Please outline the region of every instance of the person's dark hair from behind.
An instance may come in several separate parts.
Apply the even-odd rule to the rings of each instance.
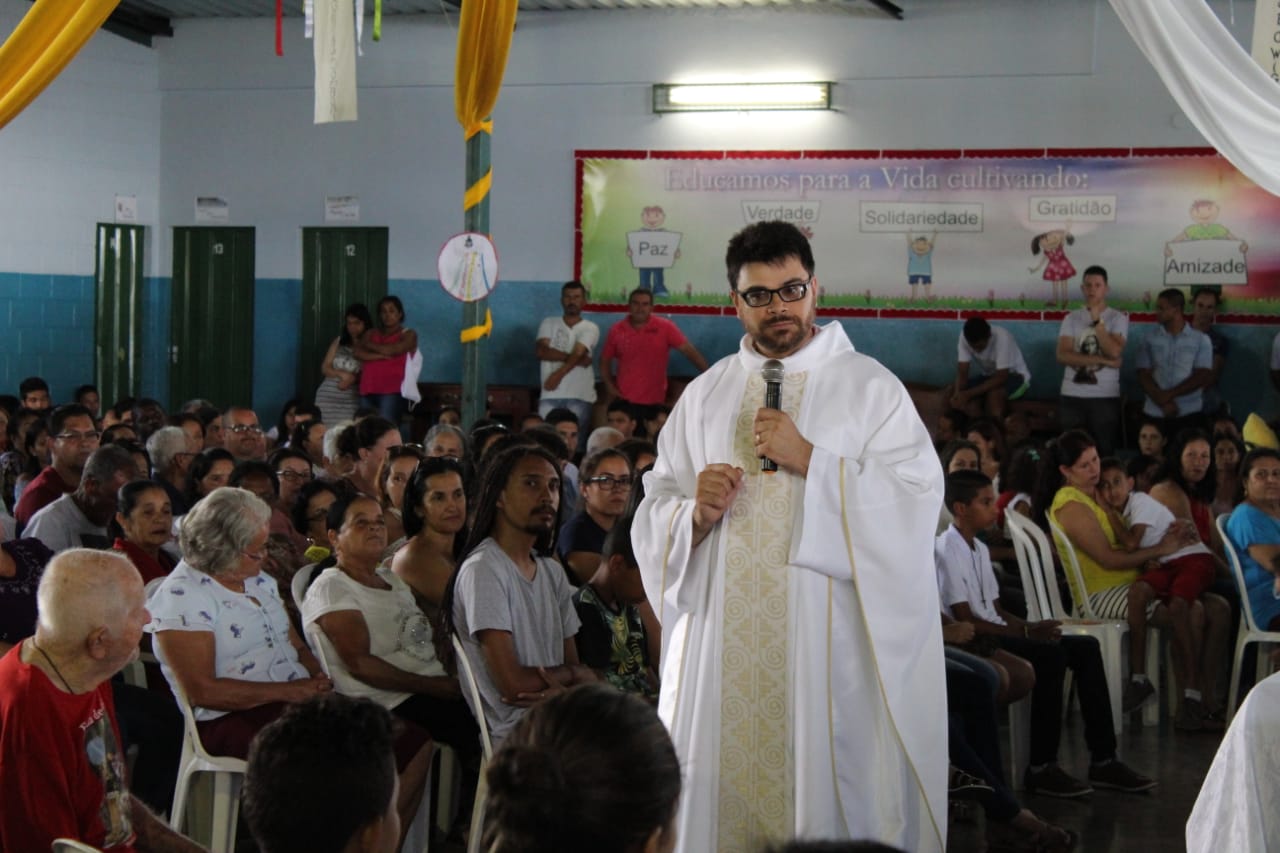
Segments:
[[[554,427],[548,424],[544,423],[523,432],[526,437],[549,451],[561,461],[568,461],[572,458],[570,449]]]
[[[673,821],[681,788],[681,769],[669,735],[652,707],[642,700],[604,683],[579,686],[533,707],[490,762],[486,770],[489,787],[482,848],[492,853],[625,853],[642,850],[648,841],[674,831]]]
[[[642,457],[647,455],[657,457],[657,446],[650,440],[639,438],[631,438],[620,443],[614,448],[626,455],[633,471],[638,471],[638,462]]]
[[[1036,484],[1042,452],[1039,446],[1033,443],[1025,443],[1015,447],[1001,476],[1001,487],[1003,491],[1032,494]]]
[[[945,481],[945,503],[948,510],[954,513],[956,504],[967,505],[972,502],[982,489],[992,485],[992,480],[985,474],[978,470],[964,469],[947,474]]]
[[[982,316],[974,316],[967,319],[963,327],[963,337],[972,347],[990,340],[992,334],[990,324]]]
[[[262,853],[341,853],[361,831],[389,832],[396,828],[382,821],[394,808],[393,795],[396,779],[391,717],[388,711],[368,699],[352,699],[337,693],[326,693],[305,702],[288,705],[280,717],[258,732],[249,750],[243,795],[245,819]]]
[[[822,840],[795,840],[782,845],[767,848],[763,853],[905,853],[899,849],[876,841]]]

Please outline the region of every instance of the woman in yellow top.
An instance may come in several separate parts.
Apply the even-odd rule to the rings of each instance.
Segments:
[[[1084,430],[1070,430],[1049,444],[1046,450],[1036,503],[1036,516],[1043,518],[1046,513],[1062,529],[1076,552],[1087,595],[1094,610],[1100,617],[1118,619],[1127,617],[1127,589],[1140,575],[1140,570],[1146,562],[1171,553],[1182,546],[1183,531],[1173,528],[1156,546],[1128,551],[1116,535],[1116,529],[1124,530],[1122,519],[1101,501],[1098,490],[1102,464],[1093,439]],[[1073,596],[1078,598],[1081,592],[1073,588]]]
[[[1076,554],[1091,608],[1100,618],[1128,620],[1131,637],[1145,637],[1146,626],[1169,627],[1173,624],[1167,607],[1149,594],[1139,579],[1140,570],[1147,562],[1172,553],[1185,546],[1191,533],[1179,525],[1172,525],[1162,539],[1153,547],[1129,549],[1122,544],[1116,532],[1125,530],[1124,521],[1104,502],[1098,492],[1102,465],[1093,439],[1084,430],[1070,430],[1049,444],[1044,455],[1034,517],[1049,517],[1060,527]],[[1127,684],[1121,710],[1132,711],[1151,694],[1150,683]],[[1145,644],[1130,642],[1130,668],[1138,675],[1145,671]],[[1203,625],[1203,610],[1198,607],[1192,617]],[[1082,593],[1072,586],[1073,597],[1078,601]],[[1054,538],[1064,563],[1068,559]]]

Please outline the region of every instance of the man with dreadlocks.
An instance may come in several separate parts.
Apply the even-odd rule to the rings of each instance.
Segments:
[[[565,573],[552,559],[555,532],[560,528],[560,473],[556,457],[539,446],[518,445],[502,451],[489,462],[482,475],[475,518],[464,559],[451,579],[442,603],[447,631],[458,636],[477,682],[482,708],[471,708],[478,718],[483,712],[495,748],[514,727],[527,707],[576,683],[598,680],[591,669],[579,663],[574,638],[580,626]]]

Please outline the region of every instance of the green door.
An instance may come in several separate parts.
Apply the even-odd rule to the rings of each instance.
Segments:
[[[145,230],[143,226],[99,223],[96,229],[95,274],[95,350],[94,379],[105,407],[114,401],[137,393],[140,370],[140,334]]]
[[[353,303],[365,303],[376,321],[376,304],[387,292],[389,231],[384,227],[346,228],[303,228],[303,270],[302,309],[298,377],[298,391],[303,398],[310,399],[321,379],[321,362],[330,343],[340,333],[346,307]]]
[[[195,397],[206,398],[222,409],[233,404],[251,405],[254,321],[255,230],[250,227],[174,227],[170,363],[170,405],[174,408]]]

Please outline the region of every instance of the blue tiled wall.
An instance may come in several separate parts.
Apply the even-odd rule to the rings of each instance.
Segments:
[[[0,393],[15,393],[20,379],[34,373],[47,378],[57,399],[64,399],[76,385],[92,380],[94,286],[90,276],[0,274]],[[259,279],[256,283],[254,345],[255,382],[253,403],[264,419],[274,419],[282,402],[295,395],[302,287],[299,279]],[[841,321],[858,349],[884,362],[903,379],[941,385],[952,378],[960,321],[855,318]],[[488,383],[537,385],[538,373],[531,346],[541,317],[558,312],[559,282],[508,281],[500,284],[491,301],[495,335],[487,343]],[[409,326],[418,330],[425,354],[423,381],[456,382],[461,376],[462,305],[447,295],[434,280],[395,279],[389,289],[404,301]],[[1233,323],[1229,319],[1218,327],[1233,343],[1222,391],[1236,413],[1254,411],[1275,415],[1280,407],[1268,378],[1270,348],[1277,326]],[[169,278],[154,277],[144,281],[141,393],[168,402]],[[1033,372],[1033,397],[1053,397],[1057,392],[1062,370],[1054,361],[1057,322],[998,321],[1015,335]],[[710,361],[736,349],[742,330],[735,316],[679,315],[674,319]],[[1123,377],[1130,397],[1140,394],[1129,358]],[[678,353],[672,357],[671,372],[690,374],[693,367]],[[589,315],[605,330],[622,316],[618,312]],[[1150,323],[1132,327],[1130,350],[1149,332]]]

